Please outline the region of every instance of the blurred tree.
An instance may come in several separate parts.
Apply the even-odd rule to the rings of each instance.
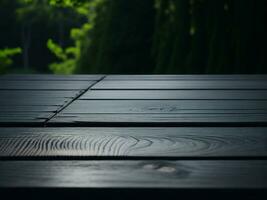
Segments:
[[[263,53],[266,48],[266,24],[267,20],[266,15],[266,10],[267,6],[265,0],[259,0],[255,1],[247,0],[235,0],[233,3],[234,10],[233,17],[233,24],[234,22],[233,31],[235,49],[234,64],[233,73],[260,73],[266,71],[266,51]],[[265,65],[262,65],[261,60],[261,56],[265,53]]]
[[[189,2],[188,0],[182,0],[178,1],[174,0],[157,0],[155,5],[157,12],[156,23],[154,37],[154,44],[153,49],[154,57],[156,61],[155,73],[185,73],[186,71],[185,64],[186,66],[186,59],[189,53],[190,41],[190,18],[191,20]]]
[[[156,64],[155,72],[158,73],[267,73],[266,58],[266,7],[266,0],[192,0],[188,1],[180,0],[156,0],[157,16],[156,20],[155,43],[153,50],[155,56]]]
[[[95,26],[89,35],[90,39],[89,47],[83,47],[79,68],[79,72],[102,73],[148,73],[152,71],[153,63],[151,52],[152,46],[152,36],[154,29],[154,19],[155,11],[153,7],[154,0],[133,0],[129,1],[121,0],[116,0],[112,1],[103,1],[96,9],[96,15]]]
[[[22,46],[23,52],[23,64],[24,68],[35,67],[39,72],[70,73],[199,73],[267,73],[266,58],[266,16],[267,0],[261,0],[134,0],[128,1],[122,0],[0,0],[0,18],[8,20],[0,20],[0,37],[0,49]],[[18,65],[16,58],[14,64]]]
[[[0,47],[2,56],[3,56],[3,52],[7,52],[3,49],[17,48],[16,47],[20,46],[20,38],[18,34],[19,30],[18,25],[16,22],[16,15],[15,11],[18,6],[18,5],[17,1],[13,0],[0,0]],[[17,57],[13,58],[14,65],[21,64],[19,63],[20,57],[21,56],[15,56]]]
[[[19,8],[17,8],[17,18],[20,23],[21,27],[21,33],[23,52],[23,64],[24,68],[28,68],[32,66],[39,69],[39,71],[48,71],[47,66],[53,59],[52,55],[49,52],[45,45],[48,39],[52,38],[56,41],[62,46],[66,46],[70,44],[70,39],[68,35],[71,28],[77,25],[78,26],[82,23],[84,19],[70,8],[64,7],[51,6],[47,0],[18,0],[20,4]]]
[[[232,15],[233,9],[232,0],[217,0],[219,1],[207,0],[207,4],[209,12],[208,13],[207,25],[208,29],[207,33],[208,41],[208,51],[207,62],[206,73],[232,73],[233,63],[234,59],[233,58],[234,50],[232,34],[233,23],[232,20]]]

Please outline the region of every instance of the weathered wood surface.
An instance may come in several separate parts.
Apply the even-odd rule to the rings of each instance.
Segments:
[[[255,75],[251,76],[247,75],[233,75],[229,76],[215,75],[210,76],[202,75],[197,76],[189,75],[173,75],[165,76],[157,75],[153,76],[145,75],[139,76],[115,75],[105,76],[105,78],[93,86],[91,90],[81,95],[78,99],[48,122],[49,125],[64,124],[96,125],[106,123],[121,125],[152,124],[150,125],[163,124],[172,124],[181,125],[202,123],[207,125],[216,123],[231,124],[263,124],[267,122],[267,103],[266,99],[267,95],[267,80],[265,75]]]
[[[53,81],[55,80],[50,81],[44,80],[32,81],[18,80],[20,81],[12,80],[1,80],[0,83],[0,90],[84,90],[88,88],[96,82],[94,81]]]
[[[236,113],[266,113],[267,107],[267,101],[247,100],[238,101],[232,100],[225,101],[221,100],[148,100],[150,101],[142,100],[102,100],[93,100],[87,101],[81,100],[77,100],[74,102],[63,111],[63,113],[127,113],[131,114],[138,113],[159,113],[161,114],[166,113],[170,114],[175,113]]]
[[[92,87],[92,89],[100,90],[115,89],[123,89],[127,90],[134,89],[153,89],[157,90],[162,89],[172,89],[176,90],[180,89],[183,90],[188,89],[193,90],[191,89],[201,90],[214,89],[214,90],[218,89],[229,90],[245,90],[252,89],[257,90],[261,89],[262,90],[266,90],[267,86],[267,81],[263,80],[259,81],[260,80],[247,80],[243,81],[239,80],[193,80],[190,81],[186,80],[152,80],[148,81],[144,80],[131,80],[127,81],[121,80],[103,80],[97,84]]]
[[[78,75],[72,76],[32,75],[7,75],[0,77],[0,190],[24,188],[37,189],[74,188],[97,189],[127,189],[138,189],[151,189],[150,196],[157,189],[191,190],[196,191],[207,189],[203,197],[216,189],[223,191],[230,189],[244,191],[267,191],[267,75],[166,75],[132,75]]]
[[[70,114],[60,113],[53,117],[47,124],[49,126],[154,126],[218,126],[266,126],[267,118],[267,114],[260,114],[254,113],[246,114],[242,113],[236,114],[163,114],[165,115],[159,114],[105,114]]]
[[[48,122],[51,123],[95,123],[135,123],[208,123],[263,123],[267,122],[267,101],[259,100],[261,101],[255,100],[205,100],[77,100]]]
[[[7,123],[11,123],[10,125],[12,126],[12,122],[18,123],[32,123],[32,124],[36,123],[43,122],[53,116],[55,112],[71,101],[80,94],[80,91],[53,91],[39,90],[41,91],[36,90],[32,91],[33,90],[0,90],[0,124]]]
[[[43,94],[39,92],[31,91],[26,93],[14,91],[0,91],[1,96],[0,101],[0,123],[25,122],[31,122],[33,123],[42,121],[43,123],[50,118],[59,110],[65,105],[72,101],[80,93],[76,92],[71,94],[66,94],[67,97],[53,97],[53,93],[47,93]]]
[[[212,128],[204,127],[206,128],[0,128],[0,158],[29,157],[54,157],[59,156],[69,158],[73,158],[81,156],[89,157],[101,157],[105,156],[112,157],[148,157],[155,158],[159,157],[169,159],[188,157],[192,159],[200,157],[212,158],[225,158],[238,157],[249,158],[253,157],[258,158],[267,158],[267,128],[250,128],[246,127],[240,128],[222,128],[218,127]]]
[[[35,126],[40,123],[44,125],[46,121],[51,118],[59,111],[88,89],[99,80],[104,77],[99,75],[66,76],[54,75],[56,76],[48,75],[7,75],[0,77],[0,125],[6,125],[8,124],[12,126],[12,123],[26,124]]]
[[[42,101],[43,98],[73,98],[80,94],[81,91],[79,90],[0,90],[1,101],[3,99],[10,99],[10,100],[23,98],[27,98],[29,99],[34,98],[38,98],[39,101]]]
[[[30,90],[25,91],[21,90],[0,90],[0,106],[14,106],[18,105],[23,106],[27,105],[30,106],[44,105],[57,106],[62,105],[67,102],[68,102],[76,97],[80,94],[80,91],[50,91],[34,91]]]
[[[208,90],[203,90],[200,92],[196,90],[91,90],[82,95],[79,99],[86,100],[267,100],[267,90]]]
[[[72,188],[162,188],[191,189],[189,188],[202,189],[227,189],[231,188],[248,189],[252,189],[267,188],[267,161],[194,161],[190,160],[184,161],[160,161],[162,160],[148,161],[143,160],[135,161],[126,161],[121,161],[0,161],[0,187],[16,187],[53,188],[65,187]]]
[[[132,80],[191,80],[189,81],[196,80],[242,80],[246,81],[251,80],[267,80],[267,75],[239,75],[235,74],[237,75],[110,75],[106,76],[104,80],[127,80],[125,81]]]
[[[1,85],[0,92],[1,97],[0,102],[1,117],[3,122],[23,122],[22,116],[25,116],[26,122],[31,115],[33,123],[37,120],[44,119],[43,123],[48,122],[49,125],[54,124],[68,123],[73,124],[117,123],[171,123],[175,124],[192,123],[261,123],[266,123],[267,97],[266,88],[267,80],[265,75],[233,75],[229,76],[215,75],[210,76],[202,75],[197,76],[189,75],[184,76],[180,75],[175,75],[163,76],[159,75],[151,76],[147,75],[137,76],[130,76],[116,75],[106,76],[98,75],[64,76],[38,75],[34,76],[8,75],[0,78]],[[191,85],[195,85],[197,89],[185,89]],[[108,86],[108,90],[102,90],[104,85]],[[132,90],[132,86],[137,86],[138,89]],[[58,112],[66,105],[69,105],[59,113]],[[234,87],[240,88],[236,90],[231,89]],[[219,85],[218,90],[213,88]],[[117,86],[124,89],[118,90]],[[91,86],[92,88],[86,92]],[[22,115],[22,112],[27,114]],[[50,112],[49,117],[47,112]],[[15,117],[17,113],[18,118]]]

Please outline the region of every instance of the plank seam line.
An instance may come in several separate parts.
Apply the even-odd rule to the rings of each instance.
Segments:
[[[136,160],[138,161],[142,160],[157,161],[159,160],[164,161],[183,161],[187,160],[192,161],[267,161],[267,157],[265,156],[209,156],[211,157],[205,156],[151,156],[78,156],[80,155],[74,156],[34,156],[30,155],[32,156],[0,156],[0,162],[5,161],[59,161],[57,160],[64,161],[132,161]]]
[[[141,128],[150,127],[267,127],[267,123],[265,122],[186,122],[180,122],[182,123],[176,122],[80,122],[78,121],[74,123],[70,122],[52,122],[48,124],[47,123],[47,127],[143,127]],[[5,127],[9,127],[8,125]]]
[[[84,90],[81,90],[81,93],[79,94],[70,101],[64,105],[59,109],[55,111],[55,113],[44,122],[44,127],[46,127],[47,123],[52,119],[58,114],[66,108],[71,104],[78,99],[84,94],[88,91],[95,85],[103,80],[106,76],[107,75],[103,75],[103,77],[102,77],[94,83],[90,85],[89,86],[89,87]]]
[[[228,91],[242,91],[246,90],[261,91],[266,91],[267,89],[267,88],[235,88],[203,88],[92,88],[93,91],[97,90],[101,91],[102,90],[134,90],[177,90],[182,91],[199,90],[197,91],[207,90],[211,91],[215,90],[219,91],[223,90]]]

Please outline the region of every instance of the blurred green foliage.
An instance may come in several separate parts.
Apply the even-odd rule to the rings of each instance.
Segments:
[[[79,27],[83,25],[86,21],[86,17],[79,14],[71,7],[52,6],[48,0],[0,0],[0,49],[8,48],[21,47],[23,50],[21,54],[14,59],[13,66],[6,72],[17,72],[26,73],[30,72],[45,73],[49,73],[53,72],[49,68],[50,63],[57,62],[56,58],[47,47],[47,42],[50,38],[57,43],[63,48],[65,48],[73,44],[73,42],[69,35],[72,28]]]
[[[266,54],[266,18],[267,0],[261,0],[117,0],[0,0],[0,28],[5,31],[0,31],[0,49],[20,46],[23,50],[22,54],[14,59],[14,67],[25,71],[50,72],[60,74],[85,73],[124,73],[128,74],[157,73],[169,74],[176,73],[219,73],[223,74],[234,73],[267,73]]]
[[[79,66],[81,72],[106,73],[195,73],[267,73],[266,59],[266,43],[267,1],[263,0],[154,0],[148,0],[144,1],[138,0],[127,1],[121,0],[116,0],[112,1],[107,1],[97,9],[97,18],[95,26],[90,37],[92,41],[91,45],[83,51],[83,56]]]
[[[20,54],[21,53],[21,49],[19,48],[10,49],[6,48],[7,49],[0,49],[0,74],[1,74],[5,73],[8,69],[9,66],[12,65],[13,61],[12,61],[11,57],[17,54]]]
[[[70,32],[70,37],[74,44],[63,49],[59,44],[57,44],[51,39],[48,40],[47,45],[51,52],[60,60],[56,62],[49,65],[50,70],[57,74],[71,74],[77,72],[77,66],[81,59],[81,52],[84,47],[90,46],[90,41],[89,32],[93,29],[96,16],[95,8],[103,1],[101,0],[96,0],[92,1],[87,1],[81,4],[77,3],[71,4],[72,1],[51,1],[53,6],[60,6],[64,7],[69,6],[73,8],[79,15],[86,17],[87,21],[79,28],[72,28]]]
[[[51,70],[56,74],[71,74],[74,72],[75,68],[75,57],[77,53],[77,50],[74,48],[68,47],[70,48],[62,49],[59,45],[55,43],[50,39],[49,39],[47,43],[47,45],[51,52],[55,54],[55,56],[62,62],[58,62],[52,63],[49,65],[50,70]]]

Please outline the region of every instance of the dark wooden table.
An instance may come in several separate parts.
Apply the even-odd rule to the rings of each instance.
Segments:
[[[48,75],[0,75],[0,198],[4,195],[24,197],[28,199],[53,198],[127,199],[133,198],[144,199],[149,195],[149,199],[183,198],[192,199],[201,198],[210,199],[231,198],[258,199],[267,192],[267,76],[263,75],[118,75],[74,75],[70,76]]]

